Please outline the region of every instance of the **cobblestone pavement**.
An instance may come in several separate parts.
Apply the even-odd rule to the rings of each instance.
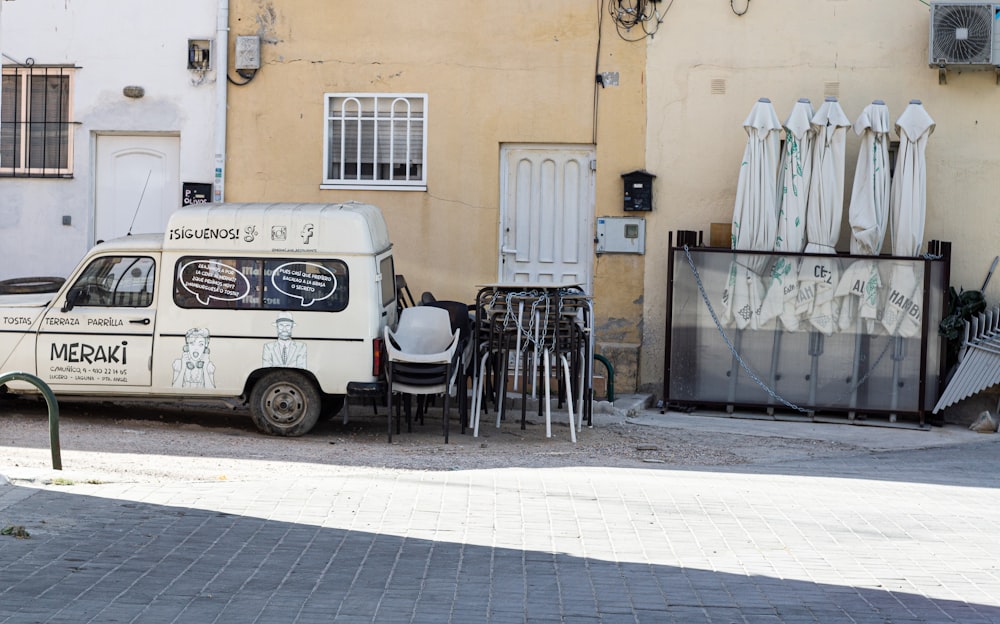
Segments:
[[[349,466],[314,477],[276,473],[270,478],[189,482],[37,482],[0,485],[0,527],[24,527],[31,537],[0,536],[0,623],[211,622],[536,622],[829,623],[1000,622],[1000,535],[995,524],[1000,502],[995,473],[998,445],[991,435],[959,444],[737,466],[624,468],[580,467],[421,471]]]

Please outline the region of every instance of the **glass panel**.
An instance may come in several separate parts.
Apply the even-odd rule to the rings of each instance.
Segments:
[[[683,249],[675,249],[668,368],[670,401],[775,407],[781,410],[907,412],[920,411],[922,357],[930,375],[936,375],[939,359],[937,339],[926,352],[922,348],[922,333],[936,337],[946,285],[936,271],[930,293],[924,294],[924,270],[933,263],[919,259],[759,254],[734,254],[730,251],[691,249],[690,258]],[[932,312],[924,318],[924,306]]]
[[[395,272],[394,274],[393,256],[387,256],[380,261],[381,285],[382,306],[387,307],[395,301],[396,297]]]
[[[0,127],[0,167],[8,168],[21,166],[19,145],[21,138],[21,126],[18,122],[21,116],[21,83],[16,75],[4,75],[2,79],[2,103],[0,103],[0,112],[2,116]]]
[[[35,168],[66,169],[68,159],[66,122],[68,118],[69,80],[68,76],[50,75],[42,75],[30,77],[29,132],[29,148],[28,167]]]
[[[152,258],[146,257],[116,256],[108,256],[93,260],[85,269],[69,291],[68,297],[75,306],[115,307],[146,307],[152,304],[153,280],[155,264]]]

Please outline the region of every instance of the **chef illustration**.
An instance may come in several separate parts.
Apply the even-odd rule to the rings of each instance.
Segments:
[[[307,368],[307,344],[292,340],[292,331],[295,324],[291,312],[280,312],[274,322],[277,334],[277,340],[265,344],[262,353],[262,366],[267,367],[284,367]]]
[[[173,387],[210,388],[215,388],[214,376],[215,364],[211,362],[209,345],[210,333],[207,328],[190,328],[185,335],[185,344],[183,348],[181,357],[173,361]]]

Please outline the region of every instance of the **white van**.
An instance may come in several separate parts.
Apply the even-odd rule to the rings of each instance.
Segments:
[[[0,294],[0,374],[16,370],[37,375],[60,397],[99,397],[122,400],[233,399],[248,404],[256,426],[267,434],[302,436],[314,426],[323,411],[338,412],[346,396],[381,396],[385,391],[381,362],[383,326],[396,326],[396,293],[391,245],[384,219],[376,206],[352,202],[340,204],[198,204],[175,211],[164,234],[129,236],[95,245],[55,294]],[[28,382],[17,381],[0,390],[15,393],[36,392]]]

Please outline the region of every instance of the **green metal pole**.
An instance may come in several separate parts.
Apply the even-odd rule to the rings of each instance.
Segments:
[[[26,381],[37,387],[43,395],[47,404],[49,421],[50,444],[53,469],[62,470],[58,427],[59,421],[58,405],[54,394],[49,386],[42,380],[36,376],[25,372],[15,371],[0,375],[0,386],[9,381]]]
[[[615,399],[614,382],[614,369],[609,360],[602,355],[598,354],[594,354],[594,359],[602,363],[606,367],[608,375],[607,376],[607,398],[608,402],[613,403]]]

